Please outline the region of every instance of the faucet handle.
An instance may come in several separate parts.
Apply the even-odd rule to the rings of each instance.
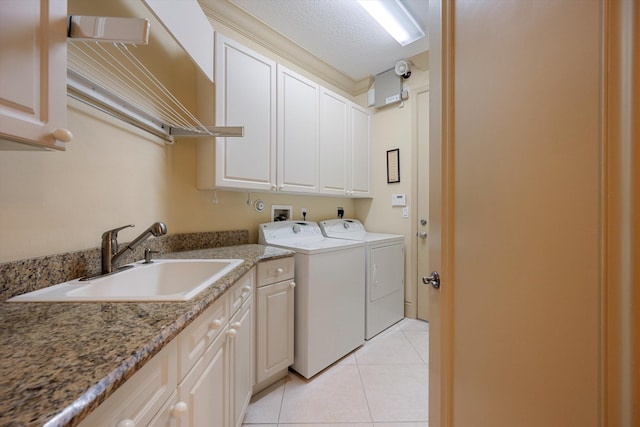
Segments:
[[[110,247],[111,245],[111,254],[118,252],[118,231],[123,230],[130,227],[136,227],[132,224],[128,224],[121,227],[115,228],[112,230],[105,231],[102,235],[102,243],[103,247],[106,243],[104,242],[111,242]]]
[[[124,226],[123,226],[113,229],[107,231],[102,234],[102,240],[110,240],[114,241],[117,239],[117,235],[120,230],[127,228],[136,226],[133,224],[129,224]]]

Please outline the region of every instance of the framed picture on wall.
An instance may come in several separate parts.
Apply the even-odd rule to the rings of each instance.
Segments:
[[[399,149],[387,150],[387,183],[400,183],[400,170],[399,153]]]

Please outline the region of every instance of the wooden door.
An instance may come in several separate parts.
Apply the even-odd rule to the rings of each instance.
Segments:
[[[416,101],[417,145],[416,149],[417,157],[417,228],[417,261],[416,265],[417,271],[417,317],[422,320],[429,321],[429,299],[431,288],[423,283],[422,278],[429,275],[431,271],[429,267],[429,238],[430,234],[429,227],[430,223],[429,218],[429,92],[428,88],[421,88],[416,93]]]
[[[432,291],[430,337],[430,426],[468,427],[598,426],[600,421],[602,249],[602,79],[603,11],[600,0],[506,1],[493,0],[430,1],[431,85],[430,266],[441,273],[441,289]]]

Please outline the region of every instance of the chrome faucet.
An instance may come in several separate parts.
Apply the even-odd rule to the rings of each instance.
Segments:
[[[108,274],[112,273],[114,264],[126,253],[134,249],[152,235],[156,237],[164,235],[168,232],[165,224],[161,222],[156,222],[147,229],[132,241],[125,247],[118,251],[117,235],[120,230],[130,227],[134,227],[134,225],[130,224],[107,231],[102,234],[102,274]]]

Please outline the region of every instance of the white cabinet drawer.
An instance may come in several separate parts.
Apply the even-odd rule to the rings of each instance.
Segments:
[[[129,420],[139,427],[148,425],[175,391],[177,386],[177,341],[173,340],[150,360],[113,394],[85,419],[81,422],[80,426],[87,427],[116,427],[125,420]]]
[[[261,262],[257,264],[257,277],[258,287],[281,281],[288,279],[293,279],[294,275],[294,257],[288,257],[267,261]]]
[[[252,270],[240,278],[236,284],[229,290],[230,302],[230,316],[232,316],[242,305],[248,298],[252,296],[255,282],[255,271],[253,268]]]
[[[209,346],[226,326],[229,320],[228,295],[224,295],[216,301],[188,326],[180,334],[178,338],[179,346],[179,377],[183,379],[196,362],[205,352]]]

